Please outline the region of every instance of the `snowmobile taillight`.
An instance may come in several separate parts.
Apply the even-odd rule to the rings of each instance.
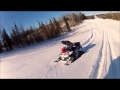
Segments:
[[[65,47],[61,49],[61,53],[65,53],[66,52],[66,48]]]

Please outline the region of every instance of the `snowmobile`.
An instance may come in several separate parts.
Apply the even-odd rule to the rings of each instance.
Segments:
[[[66,61],[65,65],[68,65],[76,60],[79,56],[80,52],[79,51],[81,50],[82,46],[81,47],[80,42],[71,43],[70,41],[62,41],[62,45],[63,44],[66,46],[61,49],[61,54],[60,52],[59,57],[56,61],[55,59],[55,62],[63,61]]]

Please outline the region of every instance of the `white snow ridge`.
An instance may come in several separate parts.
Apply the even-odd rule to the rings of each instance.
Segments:
[[[63,79],[103,79],[116,78],[120,78],[120,29],[120,25],[119,21],[109,19],[105,19],[97,18],[95,19],[85,20],[83,23],[75,27],[75,31],[67,34],[64,35],[66,36],[56,38],[49,41],[43,42],[43,43],[32,46],[25,48],[19,50],[19,49],[4,53],[1,53],[0,58],[0,78],[26,78],[49,79],[58,79],[56,78]],[[68,40],[72,42],[80,42],[83,48],[82,49],[85,53],[78,59],[76,61],[69,65],[64,65],[64,62],[60,62],[56,63],[54,61],[58,58],[60,51],[63,46],[64,45],[60,42],[63,40]]]

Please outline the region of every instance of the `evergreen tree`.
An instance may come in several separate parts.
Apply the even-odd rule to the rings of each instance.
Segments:
[[[0,41],[0,53],[3,52],[3,48],[2,50],[3,46],[1,40]]]
[[[20,32],[19,29],[15,23],[14,24],[14,28],[13,26],[11,34],[12,40],[14,42],[14,46],[17,48],[18,47],[22,47],[22,37]]]
[[[12,50],[12,42],[10,38],[6,32],[5,28],[4,30],[3,28],[2,35],[2,40],[4,47],[8,50],[6,51],[11,50]]]
[[[40,29],[41,25],[40,22],[38,20],[39,27]]]
[[[16,41],[17,35],[14,29],[12,27],[12,31],[10,33],[11,38],[13,45],[14,48],[18,47],[17,46],[17,39]]]
[[[25,38],[25,31],[24,27],[20,24],[19,31],[20,29],[20,37],[22,44],[22,46],[26,46],[27,42]]]
[[[57,37],[56,36],[56,34],[55,27],[51,19],[49,19],[49,30],[51,34],[51,38]]]
[[[82,12],[80,15],[81,17],[82,22],[83,20],[87,18],[86,17]]]
[[[1,49],[3,48],[2,41],[2,36],[1,25],[0,26],[0,54],[3,50]]]
[[[46,23],[48,22],[46,20],[45,28],[48,35],[48,38],[51,39],[52,38],[52,34],[50,24]]]
[[[68,32],[71,32],[70,26],[68,22],[66,17],[64,15],[63,20],[66,26]]]
[[[53,17],[55,28],[56,36],[57,36],[61,35],[62,29],[59,24],[57,20],[54,18]]]
[[[73,21],[75,24],[76,26],[79,22],[79,20],[77,15],[73,13],[72,15]]]
[[[46,29],[45,25],[42,21],[41,24],[41,28],[40,26],[41,33],[44,39],[44,40],[48,40],[49,39],[49,35],[47,30]]]

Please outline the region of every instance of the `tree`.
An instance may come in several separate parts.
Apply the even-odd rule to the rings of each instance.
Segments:
[[[79,16],[81,21],[82,21],[87,18],[86,17],[83,13],[80,13]]]
[[[44,39],[44,40],[48,40],[50,36],[49,37],[49,32],[48,32],[46,27],[44,23],[42,21],[39,28],[40,30],[40,32],[41,34]]]
[[[57,20],[54,18],[53,19],[55,27],[55,29],[56,37],[60,35],[61,35],[62,31],[62,29],[59,24]]]
[[[0,54],[3,50],[1,49],[3,48],[2,41],[2,37],[1,26],[0,27]]]
[[[71,32],[70,26],[68,22],[66,17],[64,15],[63,20],[66,26],[68,32]]]
[[[13,44],[15,48],[20,47],[22,47],[22,40],[21,31],[20,33],[19,29],[15,23],[14,22],[14,27],[12,27],[11,37]]]
[[[3,52],[3,48],[2,50],[3,47],[1,41],[0,42],[0,53]]]
[[[25,34],[25,30],[21,23],[20,24],[19,30],[20,32],[20,37],[22,45],[23,46],[25,46],[27,43],[26,39],[24,38],[26,38]]]
[[[12,50],[12,42],[10,38],[6,32],[5,28],[4,30],[3,28],[2,35],[2,40],[4,47],[8,50],[6,51],[11,50]]]
[[[79,20],[77,15],[73,13],[72,15],[73,21],[75,24],[75,25],[79,23]]]

